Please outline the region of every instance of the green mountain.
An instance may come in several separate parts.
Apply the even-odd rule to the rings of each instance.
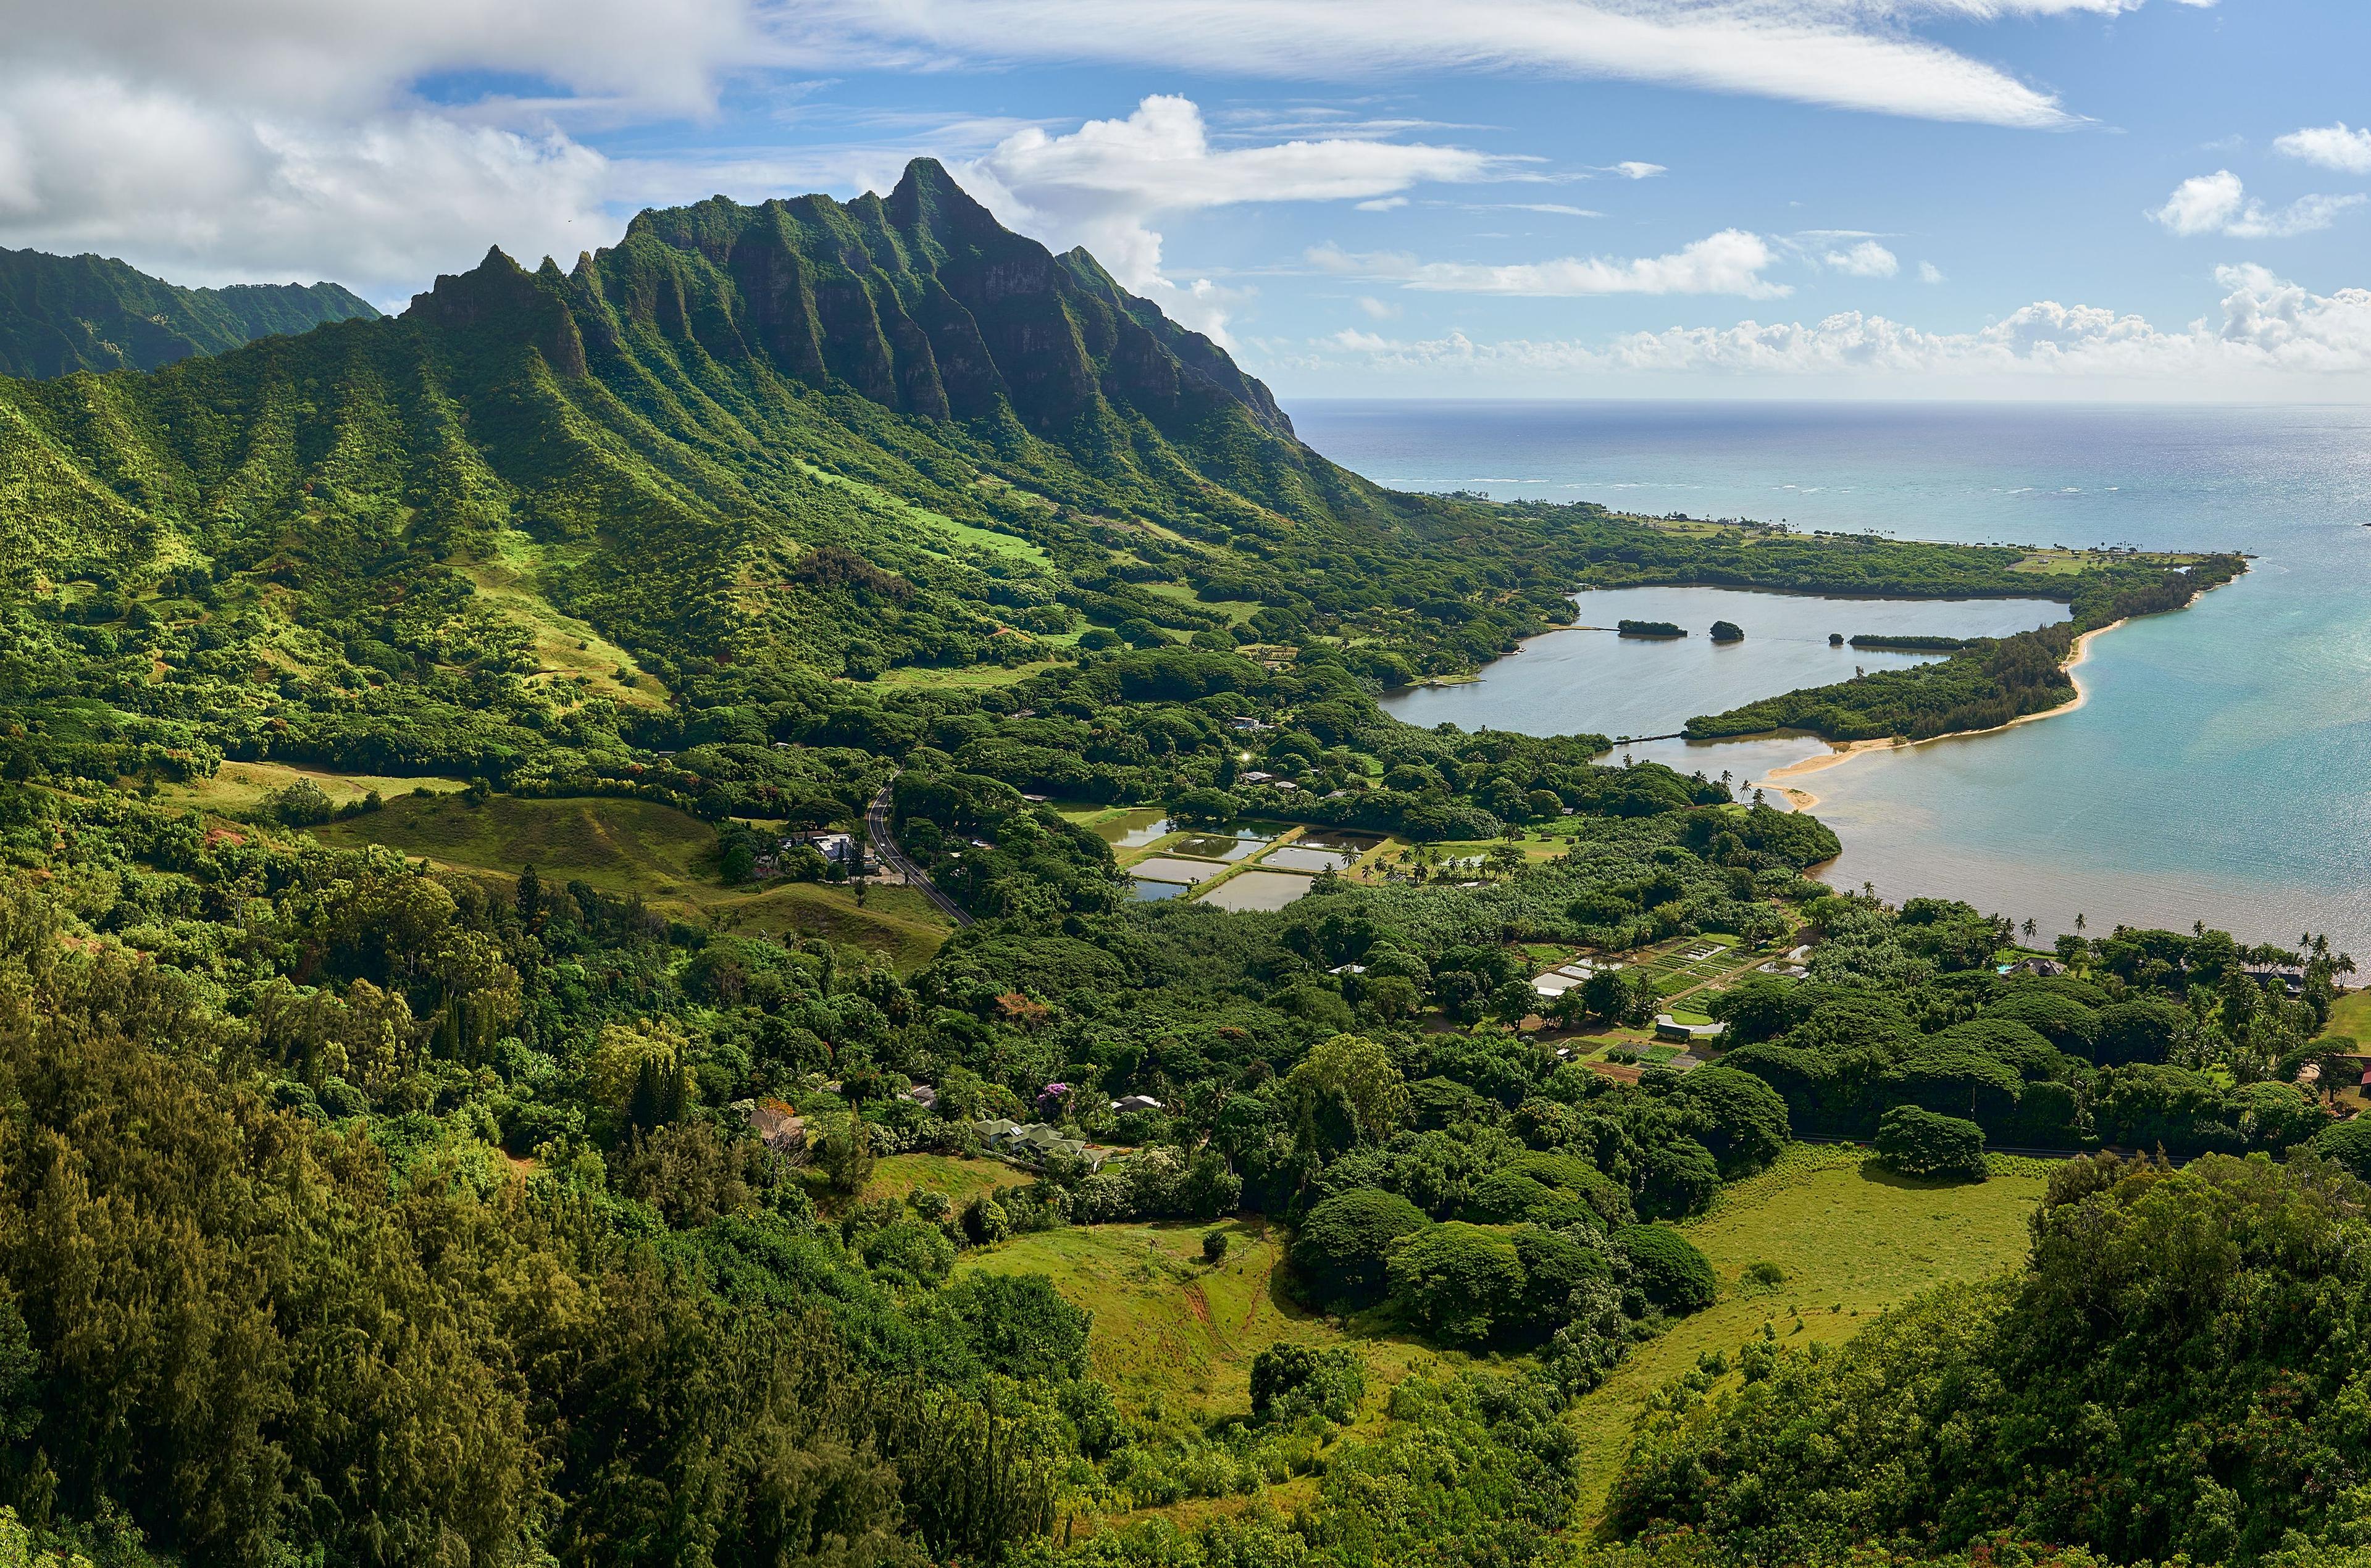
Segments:
[[[1082,250],[1060,256],[1000,226],[934,163],[917,161],[888,198],[706,203],[638,216],[616,248],[529,273],[501,254],[420,295],[399,318],[348,321],[134,377],[0,384],[0,690],[32,694],[52,742],[301,759],[382,770],[461,768],[503,778],[665,738],[705,710],[848,701],[848,680],[920,681],[1064,663],[1114,637],[1142,646],[1197,641],[1211,652],[1326,637],[1372,682],[1468,667],[1572,612],[1562,596],[1584,559],[1541,544],[1567,525],[1463,501],[1386,492],[1301,445],[1269,393],[1214,344],[1121,288]]]
[[[325,322],[377,317],[373,306],[330,282],[189,289],[162,282],[117,260],[88,254],[68,257],[0,248],[0,375],[34,378],[58,377],[77,371],[149,370],[195,356],[222,353],[265,336],[299,334]]]

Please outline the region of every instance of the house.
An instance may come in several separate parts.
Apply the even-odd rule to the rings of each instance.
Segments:
[[[1238,774],[1238,782],[1254,785],[1266,784],[1274,781],[1277,776],[1271,772],[1261,770],[1249,770]]]
[[[1673,1043],[1692,1044],[1715,1041],[1725,1032],[1726,1024],[1716,1022],[1698,1025],[1680,1023],[1668,1013],[1658,1015],[1655,1020],[1655,1032],[1657,1040]]]
[[[1122,1113],[1146,1111],[1158,1112],[1164,1109],[1162,1102],[1151,1096],[1139,1094],[1132,1094],[1112,1101],[1109,1108],[1114,1112]]]
[[[1091,1170],[1102,1168],[1108,1153],[1079,1140],[1065,1136],[1056,1126],[1043,1123],[1019,1124],[999,1119],[975,1124],[981,1133],[982,1141],[996,1152],[1019,1162],[1035,1165],[1057,1154],[1082,1159]]]
[[[1366,965],[1351,963],[1347,963],[1331,968],[1328,973],[1337,976],[1359,975],[1366,973]]]
[[[790,849],[804,845],[816,850],[827,864],[840,864],[853,870],[862,865],[862,847],[851,833],[837,831],[825,831],[794,835],[782,840],[781,847]]]
[[[747,1113],[748,1124],[769,1149],[785,1154],[801,1154],[805,1148],[805,1124],[791,1107],[780,1101],[765,1101],[753,1103]]]
[[[1232,718],[1230,721],[1232,729],[1238,732],[1249,733],[1265,732],[1274,728],[1272,724],[1252,716],[1238,715]]]
[[[1298,785],[1290,780],[1278,778],[1274,781],[1273,788],[1282,791],[1294,791],[1300,789]]]
[[[2307,973],[2303,965],[2265,963],[2250,963],[2243,966],[2245,973],[2260,984],[2278,984],[2292,997],[2302,994],[2306,984]]]
[[[927,1083],[915,1083],[904,1091],[900,1097],[919,1104],[929,1110],[937,1110],[940,1095],[934,1087]]]
[[[2027,960],[2011,966],[2007,973],[2035,977],[2059,977],[2067,974],[2067,966],[2055,959],[2036,958]]]

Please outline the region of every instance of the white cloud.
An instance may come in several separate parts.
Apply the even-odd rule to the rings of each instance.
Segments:
[[[1669,172],[1665,166],[1648,162],[1626,160],[1611,166],[1611,170],[1628,179],[1641,180],[1657,177]]]
[[[615,236],[601,205],[609,168],[600,156],[549,130],[531,135],[418,112],[384,114],[350,125],[293,116],[263,118],[102,77],[19,79],[0,98],[0,243],[120,254],[185,282],[335,277],[393,304],[439,271],[469,265],[496,240],[532,262],[549,251],[564,260]]]
[[[532,261],[549,250],[564,260],[616,234],[603,203],[614,168],[558,127],[557,119],[705,113],[724,77],[767,52],[746,0],[246,0],[216,5],[156,0],[59,6],[39,0],[0,2],[0,244],[107,251],[184,282],[333,276],[384,301],[399,301],[438,271],[468,265],[493,241]],[[454,107],[422,97],[419,84],[445,72],[524,79],[534,94]]]
[[[942,66],[954,62],[1096,61],[1224,74],[1304,78],[1317,61],[1333,79],[1449,70],[1630,80],[1903,116],[2052,129],[2078,121],[2053,96],[1997,68],[1905,31],[1915,19],[1965,20],[2076,11],[2111,14],[2133,9],[2139,0],[1462,0],[1452,6],[1428,0],[807,0],[775,19],[775,37],[816,68]]]
[[[1402,315],[1402,308],[1372,296],[1361,296],[1357,302],[1359,309],[1371,318],[1380,320],[1391,319]]]
[[[1562,203],[1540,202],[1517,202],[1513,203],[1496,203],[1484,210],[1522,211],[1545,214],[1586,218],[1601,218],[1605,215],[1602,212]]]
[[[1408,206],[1409,199],[1404,196],[1391,196],[1355,202],[1356,210],[1371,212],[1387,212]]]
[[[1771,246],[1759,236],[1729,228],[1661,256],[1626,259],[1568,257],[1538,262],[1510,263],[1424,262],[1399,251],[1352,254],[1329,242],[1307,250],[1306,260],[1324,271],[1395,281],[1412,290],[1537,297],[1579,297],[1614,294],[1731,294],[1752,298],[1783,297],[1792,290],[1761,276],[1776,259]]]
[[[1872,278],[1891,278],[1899,272],[1899,260],[1892,252],[1871,238],[1860,242],[1844,250],[1829,250],[1822,258],[1824,264],[1830,268],[1856,276]]]
[[[2320,296],[2253,266],[2219,269],[2220,317],[2166,330],[2137,316],[2098,307],[2036,302],[1973,333],[1934,333],[1881,317],[1846,311],[1815,321],[1636,332],[1599,342],[1518,340],[1480,342],[1459,331],[1431,340],[1403,340],[1354,333],[1320,340],[1296,370],[1350,369],[1365,381],[1391,372],[1417,372],[1430,386],[1457,378],[1526,387],[1658,375],[1845,381],[1937,395],[1986,387],[2063,388],[2070,396],[2105,388],[2167,396],[2324,396],[2371,388],[2371,290],[2349,289]]]
[[[2364,195],[2307,195],[2278,210],[2267,210],[2261,202],[2247,197],[2241,179],[2226,169],[2184,180],[2163,206],[2146,214],[2169,231],[2183,237],[2213,234],[2250,239],[2291,236],[2329,228],[2338,213],[2365,202]]]
[[[1511,161],[1464,148],[1361,139],[1299,140],[1266,145],[1213,148],[1198,107],[1182,97],[1148,96],[1126,120],[1090,121],[1072,133],[1057,136],[1035,127],[1015,133],[979,158],[956,167],[957,178],[1004,222],[1058,248],[1084,243],[1124,285],[1155,298],[1190,325],[1215,335],[1223,333],[1223,295],[1220,291],[1183,292],[1162,271],[1162,236],[1152,225],[1161,215],[1248,202],[1386,199],[1421,181],[1471,181],[1501,171]]]
[[[1929,260],[1921,260],[1918,270],[1920,280],[1924,284],[1934,285],[1943,283],[1946,280],[1946,276],[1937,265]]]
[[[2277,138],[2273,144],[2276,151],[2337,172],[2371,175],[2371,129],[2356,130],[2341,121],[2326,127],[2302,129]]]

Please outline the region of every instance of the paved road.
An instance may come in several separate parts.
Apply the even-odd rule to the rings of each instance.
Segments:
[[[934,884],[924,871],[903,853],[891,834],[888,818],[891,795],[891,786],[886,783],[869,805],[866,819],[868,836],[875,859],[896,872],[959,926],[973,924],[972,917]]]

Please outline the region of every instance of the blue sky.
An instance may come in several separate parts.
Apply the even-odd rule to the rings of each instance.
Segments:
[[[13,47],[0,68],[0,244],[105,251],[180,281],[332,276],[391,305],[498,242],[527,261],[608,242],[635,207],[722,192],[742,199],[886,187],[908,156],[939,156],[1008,222],[1055,245],[1088,244],[1124,282],[1221,340],[1285,395],[2234,398],[2356,402],[2371,397],[2371,7],[2326,0],[417,0],[401,6],[297,0],[121,0],[74,13],[0,0]]]

